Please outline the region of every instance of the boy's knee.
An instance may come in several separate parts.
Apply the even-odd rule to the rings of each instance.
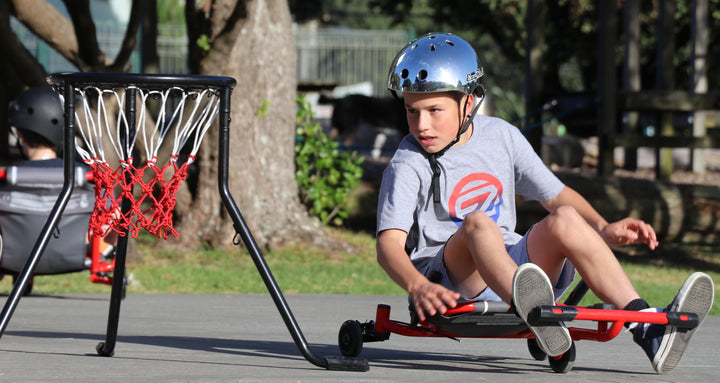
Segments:
[[[550,227],[557,231],[564,232],[568,229],[576,228],[580,225],[586,224],[586,222],[575,208],[567,204],[556,209],[553,213],[548,216]]]
[[[467,215],[464,219],[462,224],[461,229],[467,232],[471,232],[482,231],[497,227],[497,224],[488,215],[481,211],[473,211]]]

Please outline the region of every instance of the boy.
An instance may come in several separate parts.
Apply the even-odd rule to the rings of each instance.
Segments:
[[[593,292],[603,301],[628,310],[650,309],[631,284],[608,245],[646,244],[652,250],[659,244],[650,225],[632,217],[609,224],[575,191],[567,187],[542,163],[518,129],[497,118],[475,115],[484,97],[484,90],[479,81],[483,74],[474,50],[466,41],[451,34],[428,34],[408,44],[396,57],[389,72],[388,87],[393,93],[402,93],[411,134],[404,138],[384,173],[379,199],[377,237],[377,260],[392,279],[408,292],[419,318],[444,312],[459,300],[504,300],[527,322],[528,312],[539,305],[552,305],[572,283],[576,269]],[[635,341],[644,348],[658,374],[674,369],[693,331],[681,334],[666,325],[631,325]],[[714,290],[712,279],[702,273],[694,273],[685,283],[667,310],[696,312],[702,322],[712,306]],[[552,326],[528,326],[542,349],[550,356],[558,356],[568,350],[572,341],[568,331],[562,323]],[[551,213],[522,236],[514,233],[516,221],[514,199],[516,194],[538,201]],[[427,277],[432,273],[443,276],[437,284]]]

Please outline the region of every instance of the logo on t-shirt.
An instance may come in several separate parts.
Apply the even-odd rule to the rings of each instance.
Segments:
[[[462,224],[463,219],[470,213],[477,210],[483,211],[496,222],[498,221],[500,207],[502,203],[502,185],[499,180],[490,174],[484,173],[473,173],[461,179],[457,184],[450,195],[449,204],[449,213],[452,220],[456,223],[458,227]]]

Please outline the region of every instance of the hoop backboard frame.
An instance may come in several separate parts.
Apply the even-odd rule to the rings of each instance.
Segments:
[[[83,105],[72,106],[75,127],[78,134],[76,151],[92,169],[95,180],[96,204],[89,226],[91,232],[103,236],[111,230],[123,236],[129,231],[134,238],[143,229],[160,238],[167,239],[168,235],[179,236],[172,225],[172,212],[175,206],[175,192],[187,176],[188,166],[194,161],[204,135],[218,115],[220,96],[224,89],[235,87],[234,80],[226,77],[206,76],[99,73],[68,73],[49,75],[48,82],[59,91],[69,87],[74,88],[73,97]],[[158,154],[161,146],[172,147],[169,154]],[[121,201],[130,201],[130,209],[121,210]],[[135,187],[143,192],[138,195],[127,192]],[[144,153],[143,161],[138,161],[136,154]]]
[[[0,338],[3,333],[29,281],[52,232],[56,227],[68,201],[74,185],[74,156],[68,153],[75,153],[75,106],[74,91],[75,87],[90,86],[115,87],[134,86],[147,88],[173,86],[185,87],[216,87],[220,93],[218,148],[218,188],[224,206],[233,222],[237,234],[242,239],[295,343],[301,353],[310,363],[323,368],[338,370],[368,371],[368,360],[339,357],[319,357],[312,352],[300,329],[251,232],[230,192],[228,184],[230,102],[232,91],[237,82],[233,78],[226,77],[185,75],[108,73],[58,73],[48,76],[47,82],[62,93],[64,100],[65,119],[63,145],[64,151],[64,185],[41,233],[3,308],[0,319]],[[106,336],[105,341],[98,344],[96,350],[100,356],[113,356],[117,337],[120,307],[125,281],[125,266],[128,235],[119,238],[115,262]],[[135,102],[134,97],[129,97],[126,105],[129,118],[134,125]],[[123,211],[128,208],[124,202]]]

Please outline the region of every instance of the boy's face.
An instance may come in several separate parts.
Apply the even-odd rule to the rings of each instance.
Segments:
[[[426,152],[435,153],[442,150],[456,138],[462,117],[459,105],[463,105],[467,96],[463,96],[459,104],[455,96],[449,92],[439,93],[415,93],[405,92],[404,96],[407,118],[410,130],[414,137]],[[461,139],[456,145],[464,144],[470,136],[472,130],[468,129],[461,137]],[[471,110],[473,99],[471,98],[466,109]]]

